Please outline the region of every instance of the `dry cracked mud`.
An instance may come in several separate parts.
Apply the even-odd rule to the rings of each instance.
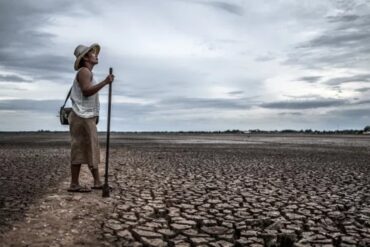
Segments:
[[[93,242],[82,239],[83,234],[76,240],[63,241],[63,234],[59,235],[60,241],[53,241],[54,246],[81,246],[85,245],[104,246],[212,246],[216,247],[231,246],[370,246],[370,154],[370,137],[358,136],[250,136],[214,135],[207,136],[165,135],[117,135],[112,138],[109,180],[114,189],[110,199],[102,199],[99,194],[85,194],[77,198],[65,192],[68,163],[60,165],[60,175],[54,170],[44,171],[42,181],[49,181],[56,188],[47,193],[42,189],[46,182],[35,188],[39,192],[26,196],[19,192],[20,203],[12,205],[13,209],[19,209],[24,201],[32,204],[32,199],[58,197],[59,211],[64,209],[60,203],[64,201],[79,201],[73,207],[85,205],[86,214],[80,217],[81,225],[91,225],[86,216],[92,216],[95,228],[90,231],[95,233]],[[27,165],[17,166],[19,159],[14,158],[17,149],[22,150],[24,156],[28,156],[40,148],[44,149],[40,159],[46,159],[48,163],[58,159],[58,164],[68,161],[68,144],[63,138],[57,142],[51,137],[53,144],[34,143],[29,151],[15,144],[2,144],[1,151],[7,158],[2,160],[1,168],[22,170],[21,175],[14,171],[8,173],[23,179],[28,170]],[[39,240],[36,244],[29,239],[21,239],[30,246],[43,246]],[[17,234],[5,229],[0,240]],[[2,192],[0,199],[15,198],[12,194]],[[11,212],[4,211],[4,203],[0,209],[9,214],[9,224],[14,221]],[[12,182],[4,178],[1,182],[4,189]],[[17,220],[17,228],[22,227],[22,217]],[[27,184],[37,183],[38,179],[30,179]],[[51,173],[56,173],[55,177],[45,178]],[[81,214],[81,210],[75,210],[74,214]],[[60,217],[60,224],[67,220]],[[29,231],[40,231],[30,227]],[[61,150],[56,156],[55,149]],[[26,204],[24,211],[29,210]]]

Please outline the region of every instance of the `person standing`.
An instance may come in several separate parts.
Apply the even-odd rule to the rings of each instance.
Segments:
[[[96,125],[98,121],[100,105],[98,92],[105,86],[113,82],[114,78],[114,74],[109,74],[104,80],[98,83],[94,80],[93,69],[98,62],[98,57],[100,50],[100,45],[95,43],[90,46],[78,45],[74,52],[76,59],[74,64],[74,68],[77,72],[73,84],[70,98],[72,102],[72,111],[68,118],[70,130],[71,142],[71,183],[68,192],[91,192],[91,189],[102,189],[102,185],[99,172],[100,154],[100,150],[97,129]],[[94,185],[90,188],[79,185],[79,175],[82,164],[87,164],[94,180]]]

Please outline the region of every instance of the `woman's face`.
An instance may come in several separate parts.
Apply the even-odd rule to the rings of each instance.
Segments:
[[[98,64],[98,57],[96,51],[93,49],[89,51],[84,57],[86,62],[87,62],[94,65],[97,64]]]

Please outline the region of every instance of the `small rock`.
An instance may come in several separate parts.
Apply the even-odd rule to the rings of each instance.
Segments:
[[[132,229],[132,232],[140,237],[151,238],[158,238],[162,237],[162,235],[153,231],[143,230],[138,229],[134,229],[133,231]]]
[[[306,218],[304,215],[297,214],[291,213],[286,213],[286,217],[291,220],[302,220]]]
[[[175,232],[169,229],[160,229],[159,228],[158,233],[164,234],[163,235],[170,238],[175,236],[176,234]]]
[[[242,230],[241,235],[249,238],[250,237],[257,237],[257,231],[251,230],[246,230],[248,231],[243,231]]]
[[[159,238],[154,238],[152,239],[143,237],[142,240],[144,244],[149,246],[152,247],[166,247],[167,245],[168,244],[161,239]]]
[[[118,205],[117,208],[118,210],[127,211],[132,207],[130,205],[122,204],[120,205]]]
[[[273,230],[279,230],[284,227],[284,225],[281,221],[277,220],[277,221],[267,227],[266,229]]]
[[[117,231],[122,229],[123,228],[122,224],[118,221],[114,220],[110,220],[105,224],[105,228],[106,227],[113,230]]]
[[[176,231],[180,231],[192,228],[192,226],[188,225],[177,224],[175,223],[176,224],[171,224],[172,229]]]
[[[353,237],[347,236],[342,236],[341,238],[342,242],[346,243],[347,244],[357,244],[357,241],[354,240]]]
[[[189,240],[195,245],[205,244],[209,242],[208,239],[199,237],[194,237]]]
[[[209,243],[210,246],[215,247],[233,247],[234,245],[235,244],[222,240],[219,241],[211,243]]]
[[[226,233],[228,229],[226,227],[218,226],[212,226],[210,227],[202,227],[201,230],[211,235],[221,235]]]
[[[127,240],[131,240],[133,241],[134,239],[131,233],[127,230],[122,230],[124,231],[119,231],[117,232],[117,236],[121,237]]]
[[[280,216],[280,212],[278,211],[269,211],[267,214],[268,218],[269,217],[275,218]]]

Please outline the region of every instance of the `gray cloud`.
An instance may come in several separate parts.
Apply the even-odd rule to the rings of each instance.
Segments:
[[[370,120],[370,109],[368,108],[363,109],[359,108],[355,109],[343,109],[333,110],[328,113],[328,114],[342,118],[345,118],[349,120],[350,121],[356,121],[362,118],[365,119]]]
[[[363,88],[359,88],[355,90],[355,91],[363,93],[364,92],[370,91],[370,87],[361,87]]]
[[[320,76],[304,76],[306,77],[302,77],[297,80],[302,81],[310,83],[314,83],[319,81],[322,77]]]
[[[73,59],[67,57],[50,54],[43,54],[26,57],[21,54],[17,53],[13,53],[10,51],[0,52],[0,57],[4,60],[0,61],[1,65],[7,68],[17,70],[23,73],[26,73],[32,76],[35,80],[42,79],[57,80],[61,80],[61,75],[64,73],[69,73],[72,71]]]
[[[265,62],[274,60],[276,58],[273,56],[266,55],[264,56],[259,56],[255,58],[255,61],[260,62]],[[245,54],[247,53],[242,53]]]
[[[298,100],[282,101],[267,103],[260,104],[260,107],[272,109],[310,109],[326,107],[337,106],[343,105],[347,103],[347,101],[345,100],[331,99],[317,99],[315,100]]]
[[[253,104],[249,102],[247,98],[237,99],[224,99],[220,98],[216,99],[200,98],[194,98],[178,97],[176,98],[163,99],[155,103],[151,104],[122,103],[114,103],[112,106],[112,113],[114,113],[116,117],[129,118],[133,118],[137,119],[152,116],[160,117],[165,111],[167,115],[172,113],[170,112],[176,111],[176,115],[180,111],[208,109],[213,110],[240,110],[252,108]],[[103,116],[107,115],[106,114],[106,105],[102,103],[101,107]]]
[[[352,22],[358,19],[359,17],[358,15],[350,14],[343,14],[345,15],[333,16],[329,16],[328,19],[329,22],[341,22],[339,23],[348,22]]]
[[[327,25],[325,25],[326,30],[314,38],[297,46],[295,50],[290,54],[287,63],[299,65],[305,68],[323,69],[323,67],[352,68],[364,68],[368,67],[368,62],[370,58],[370,48],[368,44],[370,43],[370,4],[363,4],[358,1],[349,1],[351,5],[346,5],[340,4],[336,6],[339,14],[326,17]]]
[[[62,2],[58,2],[42,0],[34,2],[23,0],[18,1],[0,1],[0,66],[7,69],[30,75],[36,80],[40,79],[61,80],[63,74],[72,71],[73,57],[72,51],[66,55],[61,49],[57,48],[53,42],[54,35],[45,31],[41,31],[43,27],[53,23],[53,17],[58,14],[68,15],[72,13],[78,4],[83,4],[70,0]],[[88,11],[93,8],[86,7],[85,10]],[[54,50],[54,52],[46,51],[47,49]]]
[[[350,105],[357,105],[370,104],[370,100],[361,100],[356,102],[355,102]]]
[[[243,9],[239,6],[234,4],[227,3],[229,2],[225,2],[217,1],[219,2],[214,2],[204,3],[206,4],[233,14],[240,15],[244,14],[243,13]]]
[[[280,113],[279,114],[279,115],[284,116],[303,116],[304,114],[300,112],[282,112]]]
[[[188,0],[185,2],[190,2],[198,4],[200,4],[221,10],[232,14],[239,15],[239,16],[243,15],[244,11],[242,7],[238,5],[230,3],[231,2],[221,1],[200,1],[194,0],[190,1]],[[183,1],[185,0],[181,0]]]
[[[153,104],[146,104],[126,103],[113,103],[112,106],[112,113],[116,114],[115,116],[119,117],[128,118],[127,117],[136,119],[154,113],[160,109],[157,105]],[[101,115],[105,116],[106,114],[107,105],[105,104],[101,104]]]
[[[327,47],[339,49],[346,48],[351,48],[357,45],[364,45],[364,42],[369,41],[370,37],[370,33],[366,33],[357,29],[349,31],[350,30],[341,30],[344,32],[338,32],[338,30],[332,31],[328,33],[318,37],[312,40],[308,43],[302,46],[304,48],[323,48]]]
[[[0,75],[0,82],[30,82],[30,80],[28,80],[16,75]]]
[[[163,99],[155,103],[151,104],[121,103],[114,103],[112,106],[112,114],[116,118],[122,118],[126,122],[143,121],[141,120],[151,118],[160,119],[164,119],[169,116],[176,116],[176,118],[183,118],[179,112],[186,112],[194,110],[214,110],[218,111],[227,110],[245,110],[252,107],[254,103],[249,103],[249,100],[245,98],[235,99],[225,99],[219,98],[215,99],[203,98],[194,98],[179,97],[175,98]],[[105,119],[107,105],[103,104],[101,106],[101,114]],[[209,116],[202,117],[209,120]]]
[[[43,112],[48,112],[52,113],[56,115],[63,102],[58,100],[0,100],[0,110],[21,111]]]
[[[240,95],[244,93],[244,91],[243,91],[237,90],[239,91],[232,91],[227,94],[231,95]]]
[[[333,78],[329,80],[325,81],[325,84],[332,85],[339,85],[344,83],[355,82],[370,82],[370,74],[358,74],[360,75],[356,75],[348,77],[343,77]]]
[[[215,99],[205,98],[188,98],[182,97],[184,98],[177,98],[162,100],[159,105],[165,106],[169,106],[174,107],[178,109],[199,109],[203,108],[216,109],[247,109],[251,107],[253,103],[250,103],[250,99],[243,98],[239,99],[225,99],[219,98]]]
[[[358,107],[344,108],[334,109],[327,112],[323,115],[319,117],[320,122],[327,123],[327,128],[336,129],[362,129],[370,123],[370,107]]]

